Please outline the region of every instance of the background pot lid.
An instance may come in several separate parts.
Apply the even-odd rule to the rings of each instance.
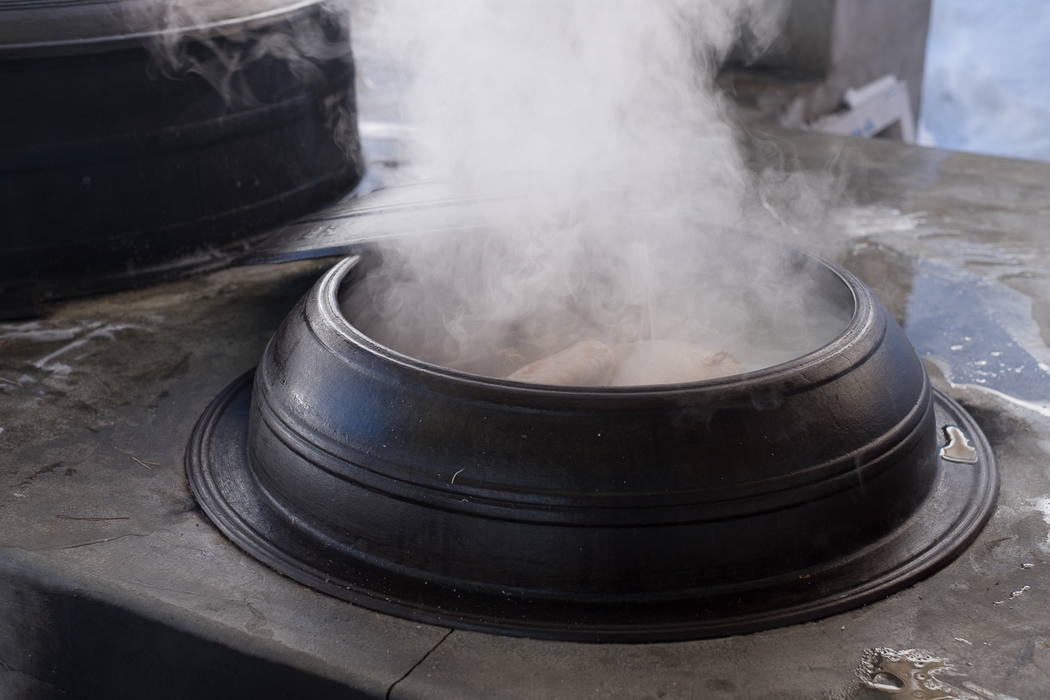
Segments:
[[[221,34],[233,26],[240,30],[252,27],[252,22],[265,23],[315,4],[317,0],[227,0],[212,2],[206,0],[172,3],[155,0],[113,0],[105,3],[88,0],[0,0],[0,58],[46,54],[51,55],[115,49],[162,39],[166,35],[190,34],[197,36]]]

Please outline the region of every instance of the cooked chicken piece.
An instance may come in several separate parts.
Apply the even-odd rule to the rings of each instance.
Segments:
[[[501,377],[528,363],[527,359],[514,348],[505,348],[497,347],[463,356],[453,361],[444,363],[449,368],[486,376]]]
[[[606,344],[596,340],[586,340],[578,343],[565,350],[527,365],[506,377],[511,380],[539,384],[567,386],[605,386],[613,373],[616,361],[612,349]]]
[[[744,367],[728,352],[713,352],[708,348],[680,341],[652,340],[632,343],[626,343],[615,346],[616,368],[609,382],[609,386],[625,386],[690,382],[737,374],[744,371]]]

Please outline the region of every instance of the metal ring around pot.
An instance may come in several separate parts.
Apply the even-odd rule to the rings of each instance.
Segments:
[[[510,634],[596,641],[656,641],[744,632],[804,620],[853,607],[901,588],[943,565],[975,537],[993,508],[998,482],[992,454],[979,430],[959,406],[933,388],[904,334],[867,288],[839,267],[795,252],[810,274],[821,275],[828,293],[852,297],[854,317],[835,341],[790,363],[733,377],[681,385],[619,389],[533,387],[434,367],[376,345],[341,317],[336,297],[342,284],[353,283],[354,259],[339,263],[304,297],[271,342],[257,371],[234,382],[201,417],[186,455],[191,487],[206,512],[239,546],[283,573],[320,590],[371,608],[429,622]],[[936,453],[948,425],[962,427],[978,453],[973,464],[950,463]]]

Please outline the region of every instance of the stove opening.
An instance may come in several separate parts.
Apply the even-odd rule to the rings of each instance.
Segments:
[[[843,332],[854,313],[854,300],[847,286],[808,259],[782,246],[760,252],[759,264],[746,256],[760,244],[748,238],[742,254],[697,255],[692,269],[662,264],[643,241],[645,264],[639,264],[639,245],[617,251],[573,239],[564,244],[580,246],[569,254],[559,247],[548,259],[524,260],[516,238],[498,233],[442,236],[443,248],[435,250],[428,265],[420,265],[415,250],[387,246],[364,266],[368,272],[341,290],[340,308],[350,324],[378,343],[406,356],[466,373],[536,384],[617,387],[695,382],[754,371],[793,360],[826,345]],[[542,264],[563,264],[568,257],[578,274],[557,273],[557,284]],[[521,259],[508,274],[508,260]]]

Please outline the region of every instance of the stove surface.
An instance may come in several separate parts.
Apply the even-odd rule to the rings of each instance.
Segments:
[[[890,598],[816,622],[721,639],[664,644],[596,645],[517,639],[419,624],[368,611],[312,591],[270,570],[227,542],[195,505],[183,471],[183,453],[194,423],[216,393],[258,362],[265,344],[284,316],[334,259],[237,268],[147,289],[55,305],[45,320],[0,325],[0,694],[6,697],[184,697],[573,698],[890,698],[887,671],[916,687],[923,697],[1032,698],[1044,696],[1050,662],[1050,372],[1050,238],[1050,165],[810,134],[775,132],[751,138],[794,156],[804,169],[834,166],[848,176],[846,192],[817,220],[784,223],[819,235],[798,234],[800,242],[847,266],[873,288],[923,356],[934,382],[967,408],[985,432],[999,462],[1002,484],[997,511],[975,543],[948,567]],[[949,690],[935,696],[901,658],[956,672],[937,676]],[[754,147],[756,171],[770,148]],[[788,197],[774,182],[763,196]],[[819,169],[805,176],[819,183]]]

